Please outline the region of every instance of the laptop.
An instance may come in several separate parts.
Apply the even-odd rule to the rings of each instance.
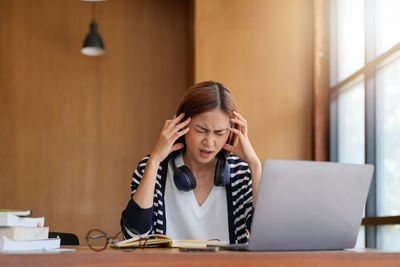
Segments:
[[[259,251],[323,250],[338,250],[351,248],[355,246],[374,169],[373,165],[348,164],[328,162],[284,160],[266,160],[263,164],[263,169],[252,223],[250,240],[246,250]],[[238,249],[238,245],[232,249]]]

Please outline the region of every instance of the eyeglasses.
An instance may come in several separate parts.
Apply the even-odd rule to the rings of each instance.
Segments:
[[[87,234],[85,239],[90,249],[99,252],[104,250],[111,244],[115,245],[114,249],[115,248],[119,248],[123,250],[124,251],[129,251],[133,249],[134,248],[130,248],[122,247],[118,246],[118,242],[123,240],[123,236],[120,230],[114,237],[110,237],[103,231],[99,229],[91,229]],[[145,248],[148,240],[152,239],[154,237],[140,237],[140,234],[136,230],[130,229],[133,233],[139,236],[138,242],[139,246],[136,248]]]
[[[120,238],[122,241],[122,235],[120,230],[118,233],[114,236],[116,237],[109,237],[106,233],[101,230],[97,229],[91,229],[87,234],[85,239],[90,249],[97,251],[101,251],[105,249],[106,249],[109,244],[118,244]]]

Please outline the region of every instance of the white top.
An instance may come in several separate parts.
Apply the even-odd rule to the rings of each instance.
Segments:
[[[164,197],[165,201],[166,223],[166,234],[175,240],[203,240],[218,239],[229,243],[229,227],[228,222],[227,199],[225,187],[217,186],[214,185],[210,193],[204,203],[200,207],[195,197],[193,190],[187,192],[179,190],[175,185],[173,178],[173,168],[171,162],[169,162]],[[182,153],[176,157],[175,163],[177,167],[184,165]]]

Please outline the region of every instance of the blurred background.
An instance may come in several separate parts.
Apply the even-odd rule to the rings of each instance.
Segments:
[[[98,227],[113,236],[119,229],[120,216],[130,197],[131,176],[140,159],[151,152],[165,120],[173,116],[184,91],[193,83],[205,80],[220,80],[234,93],[240,113],[248,120],[250,139],[261,161],[268,158],[335,161],[374,164],[382,178],[375,178],[358,246],[387,248],[400,247],[400,229],[394,224],[380,226],[367,218],[385,217],[398,218],[400,213],[400,200],[397,196],[400,180],[399,172],[400,144],[395,137],[400,135],[399,88],[397,57],[400,21],[392,11],[400,9],[397,1],[341,0],[112,0],[96,3],[96,23],[105,47],[105,54],[97,57],[84,56],[80,52],[92,18],[92,3],[76,0],[0,0],[0,208],[32,209],[35,216],[45,216],[50,231],[73,232],[83,241],[87,231]],[[379,238],[385,236],[383,229],[392,231],[387,236],[398,236],[385,247]],[[380,213],[377,203],[389,203],[392,212]],[[377,49],[377,40],[383,42]],[[389,168],[383,168],[388,159]]]

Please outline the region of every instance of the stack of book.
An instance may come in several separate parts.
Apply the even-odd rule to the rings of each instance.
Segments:
[[[49,232],[49,227],[44,227],[44,217],[27,217],[32,215],[31,210],[6,210],[0,209],[0,252],[30,251],[39,250],[47,250],[58,249],[60,246],[60,238],[48,238]]]

